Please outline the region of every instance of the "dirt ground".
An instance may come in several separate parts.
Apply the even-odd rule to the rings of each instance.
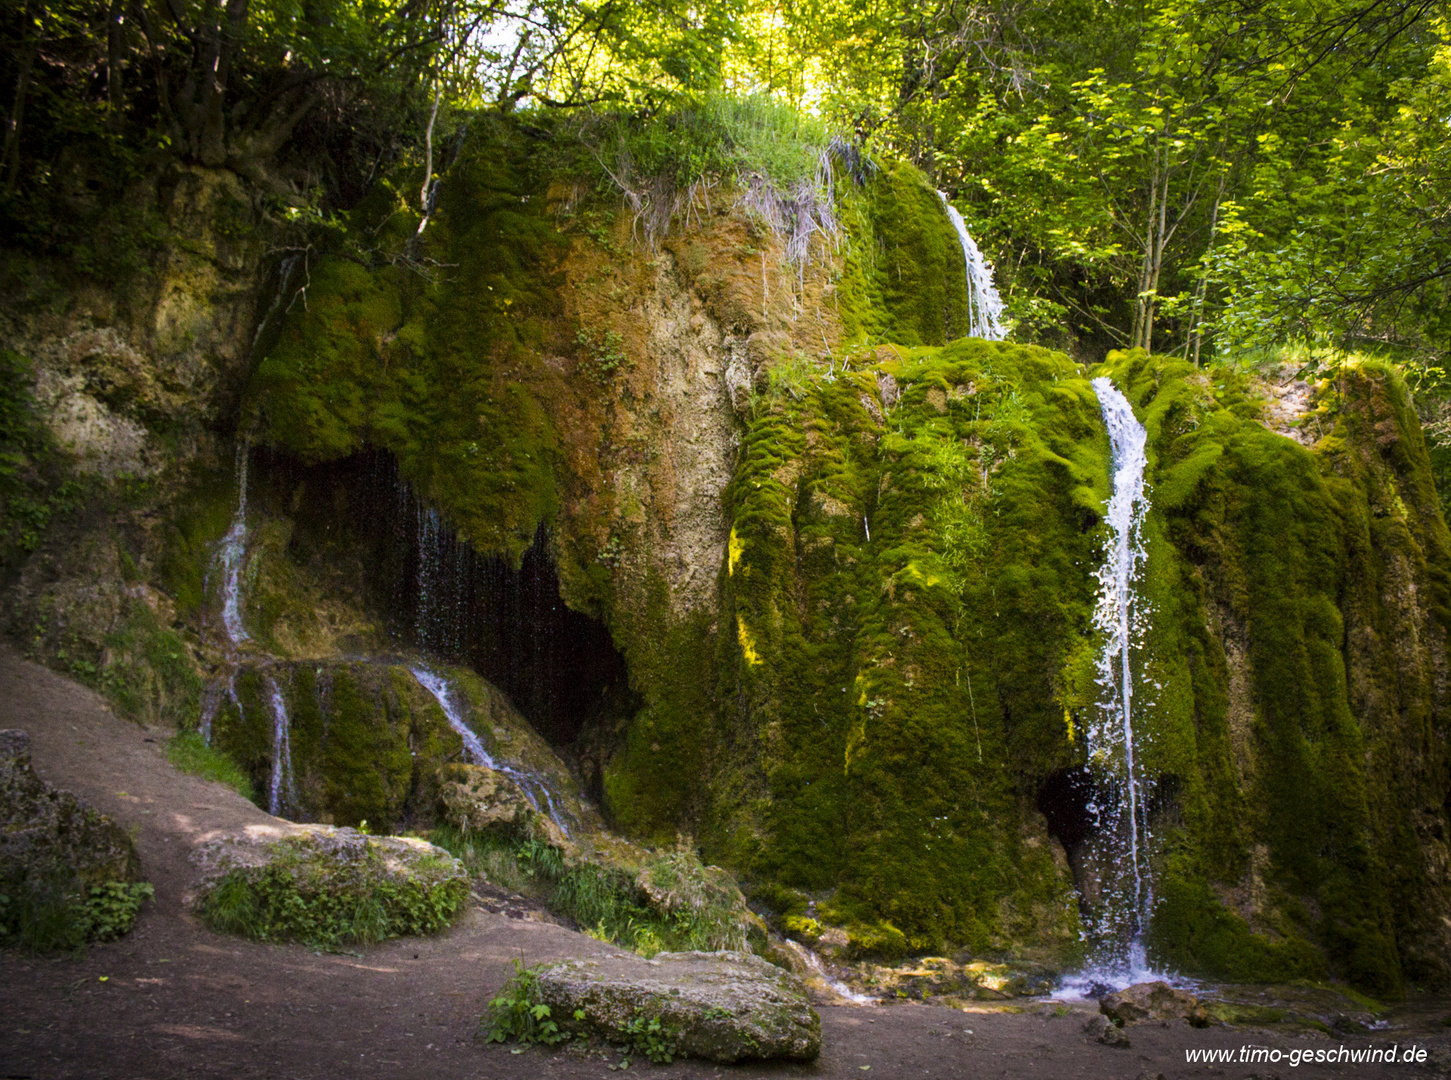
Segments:
[[[155,896],[128,937],[77,956],[35,958],[0,950],[0,1078],[121,1078],[139,1080],[197,1076],[307,1078],[605,1078],[621,1075],[618,1056],[487,1045],[476,1039],[478,1019],[518,958],[528,962],[613,951],[599,942],[556,925],[473,909],[442,937],[396,941],[341,956],[253,943],[213,934],[189,913],[185,898],[195,872],[187,857],[195,842],[218,830],[286,828],[231,790],[174,771],[162,754],[168,732],[147,730],[115,716],[98,695],[0,647],[0,727],[29,731],[36,771],[132,829]],[[1066,1006],[1044,1001],[1017,1012],[965,1012],[916,1003],[874,1007],[820,1007],[825,1047],[813,1066],[719,1065],[688,1061],[662,1067],[637,1060],[628,1071],[689,1080],[700,1077],[955,1077],[1132,1080],[1145,1076],[1250,1078],[1451,1076],[1451,1030],[1439,1024],[1445,1002],[1421,1002],[1403,1007],[1388,1029],[1352,1039],[1219,1027],[1196,1031],[1185,1025],[1132,1027],[1129,1049],[1102,1046],[1082,1034],[1094,1003]],[[1427,1049],[1423,1064],[1291,1066],[1289,1052],[1343,1045]],[[1188,1064],[1186,1050],[1228,1049],[1237,1057],[1231,1064]],[[1249,1046],[1280,1054],[1278,1063],[1248,1063]]]

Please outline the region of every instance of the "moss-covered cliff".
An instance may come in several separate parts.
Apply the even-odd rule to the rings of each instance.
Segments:
[[[406,822],[456,740],[404,670],[346,658],[432,644],[417,618],[421,586],[399,605],[387,582],[418,579],[422,526],[397,519],[434,511],[459,575],[491,555],[516,571],[547,548],[563,603],[603,625],[628,674],[569,726],[551,730],[618,828],[650,842],[688,832],[783,920],[805,911],[845,928],[858,956],[962,947],[1072,961],[1098,894],[1083,787],[1088,723],[1097,704],[1092,617],[1111,461],[1091,376],[1107,375],[1126,393],[1149,436],[1145,643],[1136,660],[1156,904],[1148,942],[1160,963],[1227,978],[1344,977],[1383,995],[1451,977],[1447,716],[1448,540],[1410,395],[1394,370],[1368,360],[1315,388],[1309,418],[1284,431],[1273,385],[1227,367],[1202,372],[1171,358],[1115,354],[1095,370],[1043,348],[961,340],[965,299],[959,243],[928,182],[910,166],[833,160],[835,232],[814,236],[803,259],[788,227],[753,210],[753,181],[687,190],[671,228],[654,233],[540,128],[480,123],[443,180],[428,228],[382,184],[296,273],[276,338],[263,337],[240,416],[257,443],[244,613],[254,640],[229,660],[220,646],[211,558],[236,506],[229,458],[216,450],[138,534],[131,571],[110,532],[84,528],[48,579],[30,564],[24,630],[57,656],[63,639],[45,614],[110,603],[106,634],[137,621],[133,668],[170,674],[137,693],[156,710],[199,711],[200,669],[240,661],[236,704],[217,713],[217,738],[267,787],[270,677],[293,710],[299,807],[335,821]],[[75,584],[87,549],[117,587],[88,591]],[[458,590],[453,601],[477,621],[489,595]],[[365,491],[384,468],[396,505]]]

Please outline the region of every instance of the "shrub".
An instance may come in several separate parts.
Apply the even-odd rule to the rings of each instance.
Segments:
[[[73,876],[55,875],[50,877],[4,884],[0,893],[0,941],[31,952],[74,951],[90,943],[114,940],[128,933],[133,927],[142,904],[154,895],[153,886],[146,882],[132,883],[108,881],[87,888]]]

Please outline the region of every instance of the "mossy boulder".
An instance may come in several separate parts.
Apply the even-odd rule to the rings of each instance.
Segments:
[[[30,764],[29,737],[23,730],[0,730],[0,943],[21,945],[33,949],[78,948],[88,942],[118,937],[130,930],[143,900],[152,894],[151,885],[140,882],[140,862],[132,837],[111,819],[80,802],[73,794],[52,788],[35,774]]]
[[[59,875],[84,888],[108,882],[132,882],[139,879],[140,863],[136,848],[128,833],[108,817],[83,804],[73,794],[53,788],[37,776],[31,767],[28,735],[22,730],[0,731],[0,863],[0,879],[13,886],[23,887],[38,880]]]
[[[193,901],[202,917],[212,928],[266,941],[296,941],[321,946],[378,941],[397,936],[435,933],[451,923],[468,894],[468,876],[461,864],[444,850],[416,838],[370,836],[349,828],[307,825],[289,827],[282,836],[248,833],[208,840],[192,854],[203,873]]]
[[[621,954],[597,959],[568,961],[538,970],[537,1000],[548,1008],[563,1030],[597,1036],[609,1042],[631,1045],[641,1041],[641,1032],[651,1031],[661,1048],[670,1047],[676,1053],[727,1063],[750,1059],[816,1060],[821,1048],[820,1021],[799,978],[748,953],[728,952],[661,953],[650,959]]]

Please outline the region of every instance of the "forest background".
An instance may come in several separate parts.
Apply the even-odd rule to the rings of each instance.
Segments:
[[[703,115],[723,97],[764,101],[818,139],[835,134],[871,156],[909,158],[957,203],[995,267],[1019,339],[1063,347],[1090,361],[1114,347],[1139,346],[1205,363],[1290,357],[1308,373],[1334,367],[1349,351],[1377,352],[1402,364],[1416,385],[1442,474],[1451,462],[1447,284],[1451,269],[1451,34],[1442,5],[1426,0],[934,0],[732,0],[700,6],[677,0],[25,0],[0,12],[0,98],[6,110],[0,166],[0,229],[31,252],[63,256],[87,273],[112,280],[145,261],[157,227],[147,202],[127,194],[172,161],[229,167],[259,186],[300,250],[379,184],[390,184],[427,219],[432,186],[460,132],[492,113],[567,134],[598,155],[600,124]],[[685,183],[719,166],[709,141],[683,139],[635,167],[642,174],[667,166]]]

